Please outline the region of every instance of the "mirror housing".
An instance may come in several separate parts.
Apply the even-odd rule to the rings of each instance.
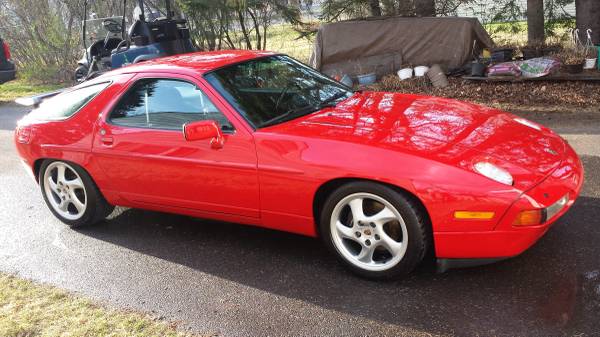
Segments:
[[[187,141],[195,141],[208,139],[212,140],[210,142],[212,148],[217,149],[222,148],[224,144],[224,137],[220,127],[216,121],[212,120],[204,120],[184,124],[183,129],[184,136]]]

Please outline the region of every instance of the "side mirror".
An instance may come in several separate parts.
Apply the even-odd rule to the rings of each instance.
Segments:
[[[204,120],[202,121],[192,122],[184,124],[183,129],[184,136],[187,141],[195,141],[209,139],[212,141],[210,143],[212,148],[217,149],[222,148],[224,144],[224,137],[220,127],[216,121],[212,120]]]

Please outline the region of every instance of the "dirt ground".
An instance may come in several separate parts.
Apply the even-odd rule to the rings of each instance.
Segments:
[[[449,78],[450,85],[445,88],[434,88],[426,78],[418,78],[402,81],[395,75],[390,75],[368,88],[372,90],[396,91],[444,97],[470,101],[511,111],[538,111],[549,112],[600,111],[600,83],[580,82],[553,82],[539,81],[511,83],[507,82],[488,83],[471,81],[458,78]]]

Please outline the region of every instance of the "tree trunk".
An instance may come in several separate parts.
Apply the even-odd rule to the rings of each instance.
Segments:
[[[584,44],[587,38],[586,29],[592,29],[592,40],[594,44],[600,44],[600,1],[596,0],[576,0],[576,16],[577,28],[579,29],[581,40]]]
[[[435,0],[415,0],[415,11],[417,16],[424,17],[429,17],[434,16],[436,15]]]
[[[381,7],[380,4],[379,0],[369,0],[369,4],[371,11],[371,15],[377,17],[382,15]]]
[[[245,19],[242,10],[238,8],[237,10],[238,18],[243,35],[244,40],[246,43],[246,48],[251,51],[252,47],[248,31],[247,30],[245,24]]]
[[[542,43],[545,41],[544,26],[544,5],[543,0],[527,0],[527,14],[528,36],[528,41],[529,45]]]

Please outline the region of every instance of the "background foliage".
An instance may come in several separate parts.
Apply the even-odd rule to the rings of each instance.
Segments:
[[[189,22],[194,43],[199,49],[206,50],[238,48],[249,49],[269,49],[300,53],[303,57],[310,52],[307,40],[296,40],[308,36],[322,22],[327,22],[372,16],[376,7],[380,12],[374,14],[413,16],[419,14],[419,7],[428,2],[435,4],[435,16],[456,15],[458,6],[472,6],[474,14],[478,9],[484,24],[495,22],[514,22],[508,25],[486,25],[492,34],[521,32],[527,28],[522,22],[524,14],[519,0],[323,0],[320,15],[312,15],[309,10],[314,0],[174,0],[176,13],[184,13]],[[11,45],[13,56],[19,68],[19,77],[44,82],[70,81],[77,61],[83,54],[81,35],[84,0],[0,0],[0,35]],[[573,25],[573,20],[561,8],[575,0],[545,0],[546,29],[549,36],[566,25]],[[103,0],[94,2],[89,10],[101,17],[123,14],[123,0]],[[128,0],[127,16],[130,23],[134,1]],[[145,0],[155,5],[162,4],[164,0]]]

